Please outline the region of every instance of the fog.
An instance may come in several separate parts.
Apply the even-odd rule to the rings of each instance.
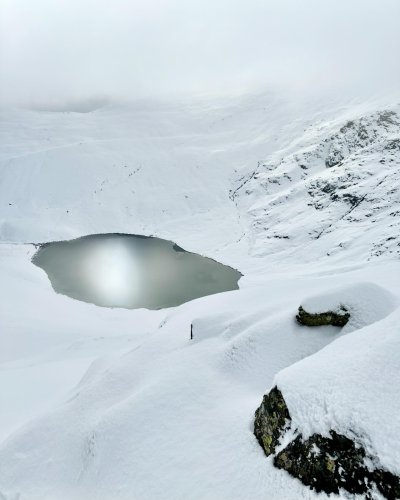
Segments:
[[[400,85],[399,49],[400,45],[400,1],[394,0],[99,0],[1,0],[0,33],[0,99],[2,104],[37,104],[92,99],[128,99],[196,94],[221,94],[252,91],[256,89],[284,87],[311,90],[328,87],[376,90]]]

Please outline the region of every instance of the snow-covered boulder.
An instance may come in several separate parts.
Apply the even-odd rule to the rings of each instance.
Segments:
[[[400,425],[396,417],[400,412],[400,403],[397,393],[400,382],[400,336],[398,328],[400,317],[397,298],[387,290],[372,283],[357,283],[311,297],[302,301],[312,317],[325,316],[321,311],[338,312],[344,303],[351,313],[350,320],[342,332],[348,333],[316,353],[279,372],[275,378],[273,389],[265,396],[255,415],[254,432],[266,455],[274,454],[274,465],[285,470],[311,488],[328,493],[338,493],[342,489],[350,493],[370,496],[374,490],[387,499],[400,498]]]
[[[380,320],[392,312],[395,308],[397,304],[397,299],[393,294],[373,283],[366,282],[363,282],[343,287],[339,287],[329,292],[322,293],[308,297],[302,301],[299,311],[296,317],[298,323],[309,326],[317,326],[330,325],[342,327],[346,326],[344,333],[356,330]]]
[[[314,313],[307,312],[301,305],[299,308],[298,313],[296,316],[296,320],[301,324],[307,326],[321,326],[330,325],[335,326],[342,327],[346,325],[350,317],[350,315],[345,306],[341,305],[335,310],[330,309],[326,311]]]
[[[316,433],[304,441],[299,435],[274,457],[274,465],[279,468],[284,469],[307,485],[319,492],[334,493],[338,494],[341,489],[353,494],[365,495],[367,499],[371,498],[370,494],[377,489],[385,499],[394,500],[400,498],[400,478],[388,471],[377,466],[374,457],[368,456],[363,446],[356,441],[331,430],[329,438]]]
[[[334,493],[338,494],[341,489],[353,494],[366,495],[369,499],[372,491],[378,490],[383,497],[392,500],[400,497],[400,477],[379,466],[379,462],[375,457],[369,456],[362,444],[358,442],[356,438],[351,439],[332,430],[325,436],[316,433],[305,439],[295,429],[291,428],[291,417],[284,398],[280,390],[275,386],[268,394],[264,396],[263,401],[255,414],[254,433],[267,456],[275,454],[273,462],[275,466],[288,472],[318,492]]]

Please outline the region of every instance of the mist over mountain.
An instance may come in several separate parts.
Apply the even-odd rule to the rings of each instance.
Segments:
[[[316,0],[246,1],[148,0],[83,1],[19,0],[4,0],[1,7],[0,54],[1,102],[36,106],[51,105],[63,106],[72,101],[99,99],[138,99],[209,93],[219,95],[258,91],[267,88],[286,88],[312,92],[332,88],[338,92],[351,91],[356,94],[400,85],[400,73],[398,59],[395,55],[400,43],[398,24],[400,6],[396,0],[381,0],[321,2]]]

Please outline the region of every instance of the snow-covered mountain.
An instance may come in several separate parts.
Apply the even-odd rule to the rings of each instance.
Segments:
[[[398,105],[368,114],[354,113],[353,119],[340,118],[332,121],[312,124],[287,148],[274,152],[249,175],[241,179],[239,187],[233,191],[232,198],[237,199],[239,207],[248,217],[252,238],[251,244],[253,253],[265,255],[278,252],[280,259],[294,256],[303,262],[327,256],[339,260],[355,258],[363,260],[369,260],[382,255],[398,256],[400,251],[399,228],[399,214],[400,116]],[[276,239],[290,241],[277,246]],[[359,238],[353,238],[356,231]]]
[[[0,493],[6,500],[83,499],[282,499],[317,498],[317,493],[273,465],[273,457],[266,457],[253,434],[254,413],[266,392],[277,384],[284,397],[293,422],[292,433],[326,435],[332,430],[357,441],[382,468],[400,476],[399,403],[397,388],[400,382],[399,341],[400,106],[397,98],[351,100],[269,94],[217,100],[170,103],[154,102],[105,106],[87,113],[21,110],[1,110],[0,189],[0,304],[0,407]],[[35,243],[106,232],[152,235],[171,240],[188,250],[212,257],[243,272],[239,290],[196,299],[176,308],[158,311],[101,308],[55,294],[44,272],[30,263]],[[293,321],[298,308],[309,296],[346,303],[352,318],[342,330],[332,326],[306,328]],[[342,489],[339,496],[353,498]],[[372,490],[373,499],[382,494]]]

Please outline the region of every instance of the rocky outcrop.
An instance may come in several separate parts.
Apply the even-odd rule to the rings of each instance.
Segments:
[[[317,491],[323,491],[327,493],[338,493],[341,487],[352,494],[364,494],[368,496],[371,490],[375,486],[385,498],[392,499],[400,498],[400,478],[380,468],[369,470],[365,463],[369,461],[364,448],[345,436],[331,430],[330,437],[325,437],[315,434],[305,441],[299,436],[274,457],[274,466],[283,469]]]
[[[318,313],[310,313],[304,310],[302,306],[300,306],[296,318],[297,322],[302,325],[309,326],[320,326],[329,325],[341,327],[345,326],[350,318],[350,314],[344,306],[340,306],[337,311],[329,311]]]
[[[255,413],[254,433],[267,456],[274,455],[274,466],[285,470],[304,484],[319,492],[323,491],[327,493],[339,493],[339,489],[343,489],[350,493],[364,495],[366,499],[372,499],[372,491],[377,489],[386,499],[393,500],[400,498],[400,478],[379,466],[376,457],[369,457],[361,444],[332,430],[329,437],[315,434],[304,440],[298,432],[294,429],[294,437],[284,449],[277,450],[285,433],[289,430],[291,422],[290,414],[282,394],[276,386],[263,399],[262,403]]]
[[[256,411],[255,416],[254,433],[267,456],[275,452],[275,448],[279,445],[279,440],[285,429],[290,424],[290,415],[283,397],[280,391],[275,386],[268,394],[264,396],[263,400],[260,406]]]

